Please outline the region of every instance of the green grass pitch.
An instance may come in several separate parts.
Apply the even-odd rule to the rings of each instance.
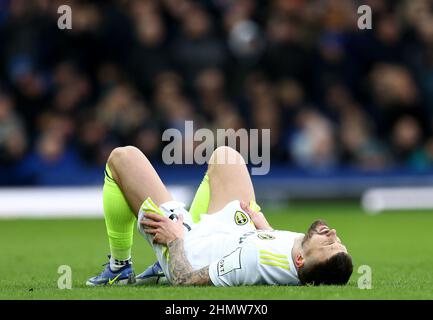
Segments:
[[[86,279],[102,270],[108,248],[103,220],[0,220],[0,252],[1,258],[0,299],[239,299],[433,299],[433,212],[389,212],[376,216],[365,215],[356,203],[334,203],[306,204],[292,204],[284,209],[264,210],[274,228],[304,232],[314,219],[323,218],[332,226],[336,228],[340,237],[347,246],[353,257],[355,266],[349,285],[344,287],[273,287],[265,286],[221,288],[213,287],[180,287],[162,286],[140,287],[110,287],[88,288],[84,285]],[[141,237],[136,235],[133,252],[135,270],[138,273],[155,260],[155,256]],[[60,265],[69,265],[72,269],[73,288],[69,290],[59,290],[57,284],[58,275],[57,270]],[[358,288],[357,283],[360,276],[357,272],[360,265],[369,265],[372,269],[372,290],[362,290]]]

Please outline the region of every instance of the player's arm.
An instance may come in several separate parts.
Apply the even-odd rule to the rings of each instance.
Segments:
[[[255,226],[257,230],[273,230],[273,229],[267,220],[262,212],[253,210],[248,204],[242,201],[240,203],[241,208],[249,215]]]
[[[209,275],[209,266],[204,267],[198,270],[194,270],[188,260],[185,254],[184,246],[184,242],[182,238],[177,238],[167,244],[170,256],[169,263],[169,268],[172,279],[173,284],[178,285],[208,285],[212,284]]]
[[[149,214],[147,213],[143,215],[147,219],[140,222],[148,228],[143,231],[154,236],[153,241],[156,243],[167,245],[170,257],[169,262],[169,269],[171,276],[173,285],[208,285],[212,284],[209,275],[209,266],[203,268],[199,270],[194,270],[188,260],[185,253],[183,235],[184,235],[183,216],[179,216],[176,222],[166,217],[155,214]]]

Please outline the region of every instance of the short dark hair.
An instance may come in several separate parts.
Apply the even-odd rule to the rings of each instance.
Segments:
[[[308,285],[346,285],[353,271],[353,263],[350,255],[343,252],[341,252],[334,255],[325,261],[319,263],[315,263],[310,266],[301,267],[298,271],[298,276],[301,284]]]

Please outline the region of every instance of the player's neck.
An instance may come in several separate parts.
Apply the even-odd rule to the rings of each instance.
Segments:
[[[298,267],[296,267],[296,262],[295,264],[296,258],[296,256],[301,252],[302,246],[302,242],[304,238],[304,235],[302,235],[298,237],[294,240],[294,243],[291,254],[292,256],[292,260],[297,270],[298,270]]]

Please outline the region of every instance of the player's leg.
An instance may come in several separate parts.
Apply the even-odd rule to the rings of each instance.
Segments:
[[[135,219],[134,214],[117,183],[113,180],[110,168],[107,163],[105,170],[105,174],[103,190],[103,203],[105,222],[110,248],[110,260],[103,271],[98,275],[89,279],[86,284],[90,286],[102,285],[123,284],[133,283],[135,278],[131,260],[131,250],[133,242],[133,235]]]
[[[245,162],[241,154],[229,147],[220,147],[215,150],[210,159],[207,174],[209,178],[210,190],[210,200],[208,209],[208,213],[211,214],[221,210],[229,202],[235,200],[244,201],[248,203],[252,200],[255,201],[255,194],[253,184]]]
[[[172,200],[172,197],[155,170],[149,161],[141,151],[134,147],[124,147],[115,149],[110,156],[108,162],[112,175],[132,209],[134,215],[137,215],[142,208],[148,202],[142,203],[149,197],[158,207]],[[167,282],[160,264],[158,261],[136,277],[136,283],[141,285],[146,284],[165,283]],[[156,255],[161,251],[164,251],[163,248],[157,248],[153,245]],[[135,220],[132,226],[135,229]]]
[[[112,177],[122,191],[135,215],[137,214],[144,200],[149,197],[158,205],[162,204],[173,199],[150,162],[140,150],[132,146],[128,146],[114,149],[108,160],[108,165],[112,173]]]
[[[171,200],[171,196],[151,164],[141,151],[133,147],[123,147],[114,149],[108,160],[105,172],[105,181],[103,191],[103,199],[105,220],[110,246],[111,256],[109,266],[99,276],[89,279],[88,284],[90,285],[107,284],[107,276],[115,278],[116,274],[121,273],[120,278],[115,279],[118,282],[128,276],[128,280],[131,273],[133,273],[131,265],[131,250],[133,242],[133,233],[136,221],[136,216],[142,202],[149,196],[158,204]]]
[[[242,155],[232,148],[223,146],[216,149],[213,153],[209,161],[208,170],[196,193],[190,209],[191,214],[194,222],[200,221],[200,214],[206,213],[211,214],[220,210],[229,202],[233,200],[242,200],[248,203],[252,200],[255,201],[255,195],[253,185],[249,173]]]
[[[133,232],[135,225],[135,218],[144,200],[149,197],[158,205],[171,200],[171,196],[150,162],[140,150],[134,147],[129,146],[114,149],[111,154],[108,160],[106,173],[107,177],[104,189],[104,207],[107,229],[112,249],[112,254],[115,258],[124,259],[129,256],[132,245]]]
[[[216,212],[223,208],[227,203],[233,200],[242,200],[248,203],[251,200],[255,201],[255,196],[253,186],[245,162],[240,154],[233,149],[226,147],[220,147],[215,150],[210,159],[207,173],[199,186],[192,203],[189,211],[194,222],[199,222],[201,214],[207,213],[211,214]],[[155,277],[155,270],[161,270],[160,266],[154,264],[136,278],[143,279],[142,284],[155,284],[162,279],[160,276]],[[157,279],[155,280],[147,281],[147,279]]]
[[[200,220],[200,214],[206,214],[208,211],[210,200],[210,188],[209,177],[207,172],[204,177],[197,190],[189,210],[191,216],[194,223],[198,223]]]

